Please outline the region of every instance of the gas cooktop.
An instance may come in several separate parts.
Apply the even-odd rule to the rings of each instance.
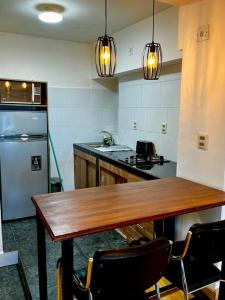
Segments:
[[[171,161],[164,159],[164,157],[162,156],[155,155],[144,157],[145,156],[132,155],[123,159],[120,159],[118,160],[130,166],[144,170],[150,170],[155,164],[162,165]]]

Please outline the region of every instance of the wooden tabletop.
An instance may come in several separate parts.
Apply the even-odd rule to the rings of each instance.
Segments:
[[[42,221],[53,241],[60,241],[88,234],[121,227],[142,222],[157,220],[168,217],[215,207],[225,205],[225,192],[179,178],[167,178],[157,180],[138,182],[77,190],[69,192],[65,192],[35,196],[32,199],[36,207],[38,216]]]

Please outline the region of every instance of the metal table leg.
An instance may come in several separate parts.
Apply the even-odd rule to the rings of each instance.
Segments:
[[[66,240],[62,242],[62,288],[63,300],[73,300],[73,241],[71,238],[70,240]]]
[[[218,300],[224,300],[225,298],[225,282],[220,282],[219,295]],[[222,279],[225,280],[225,261],[223,261],[222,264],[222,270],[221,268],[222,275]]]
[[[154,222],[154,228],[156,237],[161,237],[163,236],[169,239],[170,240],[174,241],[175,237],[175,217],[169,217],[171,218],[162,219],[164,220],[159,220]]]
[[[39,280],[39,284],[40,300],[47,300],[48,296],[47,295],[47,278],[46,259],[46,248],[45,231],[44,227],[42,223],[37,214],[36,216],[37,226],[37,234],[38,254],[38,260]]]

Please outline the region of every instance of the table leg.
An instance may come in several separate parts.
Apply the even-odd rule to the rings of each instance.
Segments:
[[[38,260],[39,280],[39,284],[40,300],[47,300],[48,296],[47,295],[47,277],[46,258],[46,248],[45,231],[44,227],[42,223],[37,214],[36,216],[37,226],[37,234],[38,254]]]
[[[175,237],[175,217],[169,217],[171,218],[162,219],[164,220],[159,220],[154,222],[154,229],[156,237],[161,237],[163,236],[169,239],[170,240],[174,241]]]
[[[220,282],[219,295],[218,300],[224,300],[225,298],[225,282]],[[225,279],[225,261],[222,262],[222,266],[221,273],[222,271],[222,276],[221,276],[224,281]]]
[[[73,241],[71,238],[70,240],[66,240],[62,242],[62,286],[63,300],[73,300]]]

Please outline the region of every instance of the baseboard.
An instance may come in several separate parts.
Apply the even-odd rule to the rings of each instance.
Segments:
[[[211,287],[207,287],[202,290],[204,294],[212,300],[217,300],[218,298],[219,289],[215,289]]]
[[[18,264],[18,251],[11,251],[13,252],[8,252],[1,254],[0,255],[0,267],[11,266],[9,265],[14,265]]]

